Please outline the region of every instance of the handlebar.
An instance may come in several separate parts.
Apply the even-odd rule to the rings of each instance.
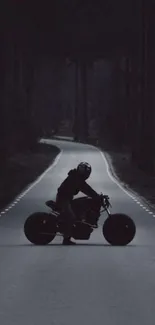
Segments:
[[[108,195],[103,195],[102,192],[100,196],[101,198],[102,205],[104,209],[104,210],[108,210],[109,207],[112,207],[109,200],[110,200]]]

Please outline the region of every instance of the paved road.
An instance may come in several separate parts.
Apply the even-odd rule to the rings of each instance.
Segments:
[[[108,325],[155,325],[155,219],[111,180],[108,174],[105,162],[99,151],[91,146],[51,140],[51,143],[57,143],[63,150],[56,165],[52,168],[28,191],[24,194],[20,201],[0,218],[0,324],[5,325],[87,325],[103,324]],[[62,247],[60,238],[55,239],[52,244],[44,247],[32,246],[23,235],[23,225],[27,216],[34,211],[49,211],[44,202],[49,199],[54,198],[57,187],[64,178],[70,168],[77,165],[82,160],[88,161],[94,167],[90,182],[96,189],[110,195],[114,211],[128,213],[135,220],[137,227],[137,235],[131,244],[126,247],[113,247],[108,245],[102,236],[101,228],[96,229],[89,241],[79,241],[77,247]],[[101,221],[105,220],[103,215]]]

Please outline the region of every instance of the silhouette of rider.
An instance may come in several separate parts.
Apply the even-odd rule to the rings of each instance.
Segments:
[[[69,171],[68,176],[62,183],[58,189],[56,199],[56,203],[59,208],[63,213],[67,219],[66,222],[73,224],[76,219],[77,219],[72,208],[72,204],[71,204],[74,197],[76,195],[81,191],[82,192],[86,195],[90,197],[95,199],[100,200],[100,197],[98,193],[92,189],[90,185],[88,185],[86,181],[89,177],[91,173],[92,169],[90,165],[86,162],[81,162],[76,168]],[[74,246],[75,242],[70,241],[71,236],[67,233],[64,235],[63,244],[65,245],[69,245],[73,244]],[[93,225],[97,227],[97,220],[94,220]]]

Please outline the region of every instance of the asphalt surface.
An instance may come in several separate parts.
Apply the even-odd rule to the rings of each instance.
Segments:
[[[95,147],[70,142],[51,140],[51,144],[57,144],[63,151],[52,168],[41,177],[37,183],[24,193],[21,199],[7,212],[1,215],[0,224],[0,324],[5,325],[88,325],[102,324],[109,325],[155,325],[155,218],[122,190],[109,176],[105,162],[100,152]],[[74,167],[82,160],[89,162],[94,168],[89,182],[97,191],[109,194],[113,206],[112,211],[128,213],[135,221],[137,228],[136,236],[130,245],[123,247],[113,247],[107,244],[102,235],[101,226],[93,232],[89,241],[77,241],[77,247],[67,247],[61,246],[61,237],[57,238],[50,244],[44,247],[31,245],[25,237],[23,231],[24,222],[30,213],[38,211],[50,211],[45,205],[45,201],[55,197],[57,187],[66,176],[69,169]],[[102,224],[106,215],[100,217],[100,224]]]

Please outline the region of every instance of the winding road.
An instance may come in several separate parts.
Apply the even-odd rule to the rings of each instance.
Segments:
[[[95,147],[73,142],[58,140],[48,140],[48,143],[55,144],[62,150],[52,166],[33,184],[28,187],[15,201],[11,206],[0,214],[0,325],[98,325],[102,324],[109,325],[155,325],[155,219],[153,213],[146,208],[142,202],[125,191],[121,187],[110,175],[104,155]],[[61,246],[62,239],[58,237],[50,244],[46,246],[35,246],[30,244],[25,237],[23,231],[23,225],[29,214],[38,211],[49,211],[45,204],[47,200],[55,198],[57,188],[72,167],[76,167],[79,162],[84,160],[89,162],[92,166],[93,170],[89,183],[98,191],[109,195],[111,199],[113,212],[128,213],[135,221],[137,228],[137,232],[133,241],[127,247],[111,247],[103,238],[101,229],[105,216],[101,216],[100,221],[101,226],[93,232],[89,241],[77,241],[77,246]]]

